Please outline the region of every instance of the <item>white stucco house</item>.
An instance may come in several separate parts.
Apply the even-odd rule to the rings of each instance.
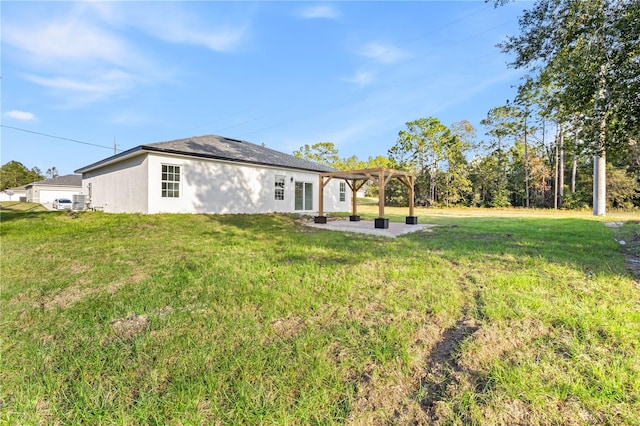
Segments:
[[[245,141],[211,135],[141,145],[76,170],[82,177],[82,192],[85,196],[88,207],[114,213],[256,213],[287,212],[311,214],[318,210],[319,174],[334,170],[328,167]],[[324,189],[324,210],[330,212],[349,210],[351,195],[344,182],[332,181]]]
[[[44,204],[51,204],[56,198],[64,198],[73,199],[73,195],[80,195],[82,188],[82,176],[75,174],[69,174],[35,182],[25,185],[26,193],[26,201],[29,202]]]

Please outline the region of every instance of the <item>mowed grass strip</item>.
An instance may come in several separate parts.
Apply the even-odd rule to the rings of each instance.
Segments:
[[[419,222],[439,225],[432,229],[394,239],[311,229],[289,215],[112,215],[95,212],[1,212],[2,342],[0,405],[3,421],[9,424],[67,424],[90,423],[147,424],[391,424],[426,423],[457,424],[640,424],[640,291],[637,280],[625,268],[625,258],[610,228],[586,216],[475,216],[471,214],[422,214]],[[403,220],[401,212],[389,211],[392,219]]]

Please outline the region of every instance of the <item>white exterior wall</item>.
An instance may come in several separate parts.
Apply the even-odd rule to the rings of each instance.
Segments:
[[[22,190],[23,191],[13,191],[13,193],[11,196],[5,192],[4,191],[0,192],[0,201],[20,201],[21,196],[22,197],[26,197],[26,191]]]
[[[83,174],[82,192],[87,198],[88,208],[98,209],[113,213],[148,213],[148,177],[147,166],[148,162],[146,152],[139,155]]]
[[[319,179],[318,173],[267,166],[251,165],[213,160],[149,153],[147,173],[149,201],[147,213],[249,213],[292,212],[312,214],[318,210]],[[180,193],[178,198],[162,198],[161,176],[163,164],[180,166]],[[350,211],[350,192],[347,187],[345,201],[339,202],[339,180],[332,180],[325,188],[324,212]],[[309,210],[295,210],[295,181],[312,183],[313,187],[313,208]],[[285,176],[284,200],[275,200],[275,179],[276,175]]]
[[[73,195],[77,195],[81,193],[81,188],[77,187],[67,186],[39,185],[34,185],[27,189],[26,193],[27,201],[30,202],[44,204],[51,204],[56,198],[65,198],[72,199]]]

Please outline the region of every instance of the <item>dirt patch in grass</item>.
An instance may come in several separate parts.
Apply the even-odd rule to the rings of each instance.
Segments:
[[[636,278],[636,283],[640,285],[640,231],[636,231],[623,235],[621,229],[625,222],[605,222],[604,225],[613,231],[615,240],[623,249],[627,269],[633,273]],[[639,225],[640,221],[629,221],[628,223],[632,225]]]
[[[296,315],[290,315],[284,318],[277,319],[271,322],[271,327],[275,335],[279,339],[284,340],[288,340],[295,336],[305,327],[305,323],[304,319]]]
[[[115,335],[126,342],[146,329],[148,324],[148,319],[147,315],[138,315],[134,313],[130,313],[127,317],[113,321],[110,325]]]
[[[506,324],[482,324],[473,318],[464,317],[448,328],[440,328],[438,335],[428,337],[432,342],[426,355],[421,376],[419,376],[413,398],[419,401],[424,417],[416,417],[417,423],[436,424],[452,417],[454,407],[451,404],[456,395],[467,394],[479,395],[491,391],[491,385],[487,381],[487,374],[496,360],[512,357],[517,358],[530,347],[535,339],[548,334],[549,330],[541,322],[531,319],[520,323]],[[497,424],[521,425],[532,424],[532,412],[530,406],[520,401],[514,400],[501,403],[497,406],[491,405],[481,408],[487,411],[485,418],[499,420]],[[464,413],[459,413],[464,421],[473,422],[472,418],[465,419]],[[426,421],[418,420],[425,417]]]
[[[52,297],[46,295],[39,298],[36,305],[41,309],[48,310],[55,308],[55,307],[66,308],[86,297],[105,291],[112,295],[116,293],[126,284],[132,283],[134,284],[148,278],[148,274],[138,271],[125,281],[115,281],[104,287],[97,288],[93,287],[84,287],[89,279],[82,275],[75,283],[77,284],[63,289]]]
[[[43,421],[45,421],[40,424],[45,424],[57,425],[61,424],[58,420],[53,420],[53,416],[51,406],[48,400],[44,399],[39,399],[35,405],[35,410]]]
[[[630,254],[626,254],[628,255],[625,255],[625,260],[627,265],[627,269],[634,273],[638,280],[640,280],[640,256]]]
[[[77,286],[74,286],[66,288],[47,301],[42,300],[40,303],[40,307],[47,310],[57,307],[65,308],[89,295],[97,292],[97,290],[92,288],[78,288]]]
[[[446,329],[442,332],[438,341],[432,348],[427,359],[427,363],[424,374],[419,381],[418,391],[415,396],[420,399],[420,404],[426,415],[430,424],[436,422],[441,415],[442,408],[440,402],[446,395],[458,393],[462,387],[467,387],[469,383],[473,381],[473,377],[475,372],[467,369],[459,362],[458,353],[463,342],[479,330],[480,326],[475,319],[464,318],[457,321],[456,324]]]
[[[521,323],[515,322],[501,325],[497,324],[488,324],[479,329],[467,343],[465,350],[461,355],[457,362],[463,368],[468,371],[473,371],[477,372],[484,371],[495,361],[502,358],[509,353],[514,353],[524,351],[536,339],[549,333],[548,328],[544,326],[541,322],[533,319],[529,319]]]
[[[457,392],[463,387],[472,387],[475,379],[473,371],[467,371],[467,367],[458,360],[458,352],[462,344],[479,330],[479,325],[475,320],[464,318],[447,329],[434,322],[426,324],[415,332],[410,351],[409,366],[397,359],[384,368],[372,363],[367,366],[355,379],[357,383],[357,391],[348,420],[350,424],[365,425],[410,424],[435,424],[439,417],[445,418],[446,405],[440,402],[446,395]],[[408,381],[407,367],[410,371]]]
[[[414,384],[407,380],[401,361],[397,360],[389,367],[384,370],[373,364],[366,366],[357,379],[357,393],[352,404],[348,420],[348,424],[359,425],[417,424],[427,424],[428,419],[418,403],[412,396],[415,391]]]
[[[500,425],[527,426],[538,425],[559,424],[567,426],[579,426],[589,424],[624,424],[624,422],[616,423],[612,423],[604,418],[595,417],[584,409],[579,402],[570,399],[562,402],[558,401],[551,412],[545,412],[535,408],[520,400],[504,400],[498,401],[500,404],[482,408],[482,413],[484,418],[492,419],[492,424]]]
[[[458,395],[464,393],[480,394],[487,391],[489,385],[484,378],[492,363],[506,355],[515,354],[529,346],[533,340],[548,333],[548,329],[538,321],[532,320],[521,323],[505,325],[482,325],[478,320],[466,315],[448,328],[436,322],[426,323],[414,333],[409,353],[408,365],[398,358],[383,367],[372,362],[353,377],[357,390],[347,423],[361,425],[412,424],[436,424],[452,417],[451,401]],[[526,403],[515,400],[506,402],[498,407],[491,405],[484,407],[493,419],[501,419],[504,424],[529,424],[532,412]],[[349,355],[333,347],[333,354],[338,362]]]

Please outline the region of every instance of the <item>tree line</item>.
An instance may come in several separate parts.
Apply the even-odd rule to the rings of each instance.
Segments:
[[[461,206],[588,209],[591,205],[593,183],[591,155],[580,135],[578,128],[556,122],[512,103],[491,109],[481,123],[485,130],[484,138],[478,139],[476,130],[470,122],[463,120],[447,126],[435,117],[423,118],[406,123],[405,129],[399,131],[396,143],[388,149],[387,156],[370,157],[366,160],[359,160],[356,156],[341,158],[335,145],[329,141],[304,146],[294,152],[294,156],[307,159],[341,170],[353,170],[382,167],[415,172],[415,205],[434,207]],[[608,164],[607,201],[609,207],[628,209],[640,206],[640,168],[634,165],[632,156],[611,156]],[[407,190],[391,180],[385,191],[385,202],[389,205],[408,205]],[[377,187],[368,184],[367,195],[377,197]]]
[[[12,160],[0,166],[0,191],[3,191],[7,189],[22,186],[48,178],[54,178],[59,176],[58,169],[54,166],[49,168],[43,173],[39,167],[28,168],[18,161]]]

